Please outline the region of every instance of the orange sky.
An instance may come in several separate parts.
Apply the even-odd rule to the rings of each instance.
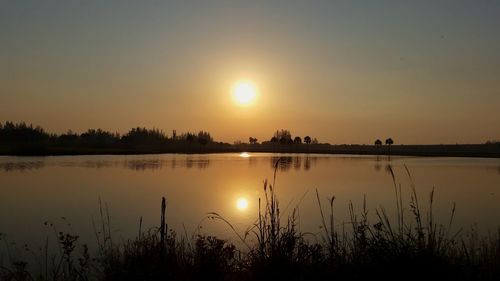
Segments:
[[[69,129],[80,132],[89,128],[101,128],[122,133],[135,126],[157,127],[166,131],[209,130],[216,139],[231,142],[256,137],[260,140],[268,140],[276,129],[287,128],[295,135],[312,135],[325,143],[372,143],[374,139],[392,137],[396,143],[479,143],[500,138],[500,39],[498,33],[500,6],[498,2],[440,2],[356,4],[351,2],[315,1],[306,3],[292,3],[284,1],[246,3],[237,1],[190,2],[180,1],[140,3],[105,1],[65,2],[13,1],[0,3],[0,123],[8,120],[32,122],[54,132],[64,132]],[[229,90],[238,79],[249,79],[259,86],[260,96],[253,106],[239,107],[234,104]]]

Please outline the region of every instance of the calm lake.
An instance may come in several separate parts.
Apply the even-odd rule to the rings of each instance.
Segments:
[[[317,189],[325,209],[328,197],[335,196],[335,219],[339,226],[349,221],[348,203],[352,201],[356,210],[361,211],[365,195],[370,217],[374,218],[376,208],[384,206],[391,216],[395,213],[395,192],[389,165],[393,168],[397,183],[401,185],[407,217],[411,216],[408,206],[411,182],[404,166],[408,168],[419,195],[420,204],[427,212],[430,192],[435,188],[434,213],[441,223],[448,224],[453,203],[457,206],[453,229],[469,230],[473,225],[482,232],[495,231],[500,224],[500,159],[395,157],[359,156],[335,155],[244,154],[97,156],[23,157],[0,157],[0,231],[10,241],[34,246],[43,244],[47,236],[54,237],[53,229],[43,224],[47,221],[54,223],[58,231],[71,231],[81,236],[82,241],[92,244],[95,240],[92,220],[99,221],[99,199],[108,207],[114,238],[119,240],[136,236],[139,230],[139,218],[143,217],[143,228],[158,226],[160,219],[160,204],[162,195],[167,198],[167,223],[179,233],[190,236],[199,232],[230,239],[236,237],[225,223],[205,218],[209,212],[217,212],[229,221],[241,232],[253,224],[257,217],[259,197],[264,197],[263,183],[267,178],[272,184],[275,164],[278,158],[282,157],[276,173],[276,187],[282,215],[287,217],[296,207],[300,231],[315,233],[320,231],[320,217],[316,194]]]

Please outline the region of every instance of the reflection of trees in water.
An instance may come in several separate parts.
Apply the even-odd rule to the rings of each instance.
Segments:
[[[289,170],[290,166],[292,162],[291,157],[285,156],[287,157],[272,156],[270,159],[270,166],[274,169],[276,166],[277,164],[277,169],[282,172],[285,171]]]
[[[210,158],[207,156],[188,156],[183,158],[177,157],[165,159],[157,158],[158,159],[151,158],[147,159],[105,160],[99,159],[79,161],[38,161],[0,162],[0,171],[8,172],[15,171],[21,171],[39,169],[46,167],[59,167],[92,168],[96,169],[109,168],[124,168],[136,171],[155,170],[159,170],[165,168],[169,168],[173,169],[180,168],[193,169],[191,168],[205,169],[210,166]],[[272,156],[269,163],[273,169],[279,159],[278,169],[283,172],[288,171],[293,167],[294,170],[310,170],[316,163],[319,157],[312,157],[304,155],[299,155],[295,156]],[[249,157],[248,162],[251,167],[257,165],[259,159],[255,157]]]
[[[210,164],[210,160],[207,158],[192,158],[188,157],[185,161],[179,161],[176,159],[167,160],[159,159],[154,160],[149,159],[145,160],[132,160],[126,161],[124,166],[127,168],[138,171],[149,170],[159,170],[163,168],[169,167],[173,169],[180,168],[185,168],[189,169],[193,168],[204,169],[208,168]]]
[[[164,167],[165,165],[164,161],[158,160],[128,160],[123,163],[123,166],[129,169],[137,171],[152,170],[158,170]]]
[[[159,170],[168,167],[173,169],[180,168],[192,168],[205,169],[209,167],[211,161],[206,157],[197,157],[195,158],[189,157],[186,159],[143,159],[117,160],[113,161],[103,160],[69,161],[48,162],[42,161],[5,162],[0,162],[0,171],[8,172],[40,169],[49,166],[53,167],[86,168],[92,168],[96,169],[107,168],[124,168],[136,171],[155,170]]]
[[[99,160],[97,161],[86,161],[81,164],[83,165],[78,165],[78,167],[92,168],[96,168],[98,169],[100,168],[115,167],[119,165],[119,162],[115,161],[107,161]]]
[[[302,165],[302,157],[296,156],[294,157],[293,158],[293,166],[295,170],[300,170],[300,169]]]
[[[311,165],[311,159],[314,159],[314,163],[317,159],[318,158],[311,158],[307,156],[305,157],[304,166],[304,170],[308,171],[309,169],[310,171]]]
[[[387,164],[385,167],[385,169],[386,173],[391,174],[393,173],[392,165],[391,164]]]
[[[167,167],[172,169],[181,168],[185,168],[189,169],[193,168],[204,169],[208,168],[210,164],[210,159],[202,157],[198,158],[186,157],[188,158],[180,160],[176,158],[170,159],[147,159],[127,160],[123,165],[124,167],[129,169],[138,171],[149,170],[159,170]]]
[[[4,172],[19,171],[23,171],[30,170],[39,169],[45,166],[45,163],[42,161],[29,161],[27,162],[10,162],[0,163],[0,170],[3,170]]]
[[[208,158],[204,159],[196,159],[188,158],[185,163],[186,163],[186,168],[190,169],[191,168],[195,167],[199,169],[206,169],[210,165],[210,161]]]
[[[374,169],[376,172],[380,172],[382,169],[382,163],[381,165],[380,161],[376,160],[376,161],[374,165]],[[389,174],[391,174],[391,170],[392,168],[391,164],[388,164],[384,165],[384,171]]]
[[[114,167],[120,166],[121,162],[119,161],[97,160],[88,160],[86,161],[77,161],[79,162],[64,161],[52,163],[47,163],[46,167],[47,166],[64,167],[88,168],[97,168],[95,169]]]
[[[277,163],[278,166],[278,170],[282,172],[289,171],[292,167],[296,170],[302,169],[307,171],[311,168],[311,164],[315,164],[318,159],[317,157],[312,157],[305,155],[307,156],[272,156],[270,159],[270,164],[273,169]]]

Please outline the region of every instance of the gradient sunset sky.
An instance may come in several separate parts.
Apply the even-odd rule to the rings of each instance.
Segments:
[[[23,121],[39,125],[52,132],[62,133],[70,129],[81,132],[89,128],[98,128],[123,133],[135,126],[157,127],[169,133],[175,128],[178,132],[208,130],[218,140],[230,142],[237,140],[247,141],[249,136],[268,141],[276,129],[287,128],[295,135],[317,137],[321,142],[340,143],[373,143],[374,139],[392,137],[396,144],[459,143],[479,143],[500,138],[500,1],[169,1],[80,1],[0,0],[0,121]],[[252,106],[240,107],[231,99],[231,86],[240,79],[252,80],[259,89],[259,97]]]

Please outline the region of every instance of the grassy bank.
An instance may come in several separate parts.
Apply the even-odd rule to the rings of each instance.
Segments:
[[[78,236],[72,233],[57,233],[59,244],[59,254],[50,257],[46,251],[40,251],[39,263],[28,273],[28,266],[24,260],[5,260],[0,267],[0,280],[207,280],[359,280],[371,278],[418,280],[436,279],[447,280],[500,280],[500,233],[487,237],[481,237],[474,232],[461,233],[452,231],[455,206],[450,211],[450,217],[443,223],[437,222],[433,214],[433,192],[429,196],[429,205],[422,207],[415,186],[410,185],[410,205],[403,206],[403,192],[393,176],[396,213],[390,214],[383,208],[367,211],[365,203],[360,210],[355,210],[353,203],[349,207],[350,219],[346,224],[335,220],[335,197],[324,199],[317,191],[318,214],[322,223],[321,231],[317,233],[301,233],[298,229],[298,217],[293,210],[289,216],[282,216],[275,181],[264,183],[264,197],[259,200],[259,208],[255,222],[243,233],[239,233],[221,214],[209,213],[208,217],[225,223],[239,241],[225,241],[212,236],[198,235],[191,237],[177,234],[169,228],[165,216],[166,208],[164,198],[162,202],[159,227],[142,230],[142,223],[139,224],[137,237],[126,241],[118,241],[112,238],[108,211],[101,206],[101,218],[94,226],[98,251],[94,254],[89,252],[87,246],[78,244]],[[375,221],[369,221],[368,212],[375,215]]]

